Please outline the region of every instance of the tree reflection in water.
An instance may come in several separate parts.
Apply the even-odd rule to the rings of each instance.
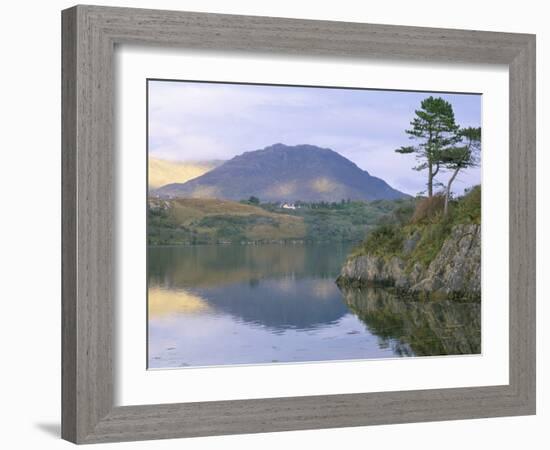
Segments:
[[[449,301],[438,301],[420,302],[401,299],[390,289],[376,288],[356,289],[342,289],[343,299],[348,306],[366,326],[368,330],[379,338],[380,345],[391,346],[396,354],[406,356],[449,355],[464,354],[479,354],[481,350],[481,311],[479,303],[464,303]]]

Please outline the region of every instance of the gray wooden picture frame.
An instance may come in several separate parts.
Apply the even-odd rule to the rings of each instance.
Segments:
[[[89,6],[77,6],[62,12],[62,438],[77,443],[87,443],[279,431],[535,414],[535,35],[242,16]],[[116,44],[142,44],[193,49],[344,58],[387,58],[420,61],[504,64],[509,68],[510,183],[509,384],[497,386],[226,401],[128,406],[113,406],[113,339],[115,290],[114,231],[115,192],[114,165],[116,159],[113,134],[114,112],[113,54]]]

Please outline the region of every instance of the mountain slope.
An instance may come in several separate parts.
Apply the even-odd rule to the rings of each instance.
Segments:
[[[263,149],[244,153],[235,157],[207,173],[185,183],[174,183],[159,188],[155,193],[161,196],[201,198],[220,198],[236,200],[245,199],[251,196],[259,197],[263,201],[339,201],[343,199],[361,200],[394,199],[407,196],[394,189],[381,179],[372,176],[349,160],[332,150],[309,145],[287,146],[280,143]]]
[[[186,162],[179,162],[171,161],[150,157],[148,161],[148,185],[150,189],[155,189],[170,183],[183,183],[187,181],[200,176],[220,165],[222,161]]]

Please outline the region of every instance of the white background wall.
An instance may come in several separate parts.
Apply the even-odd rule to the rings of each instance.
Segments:
[[[71,445],[59,439],[60,396],[60,27],[60,10],[73,5],[69,0],[3,2],[0,20],[1,45],[0,96],[0,179],[3,198],[0,231],[2,264],[1,277],[3,311],[0,316],[1,352],[0,414],[2,421],[1,445],[5,448],[67,448]],[[549,229],[548,195],[544,207],[543,190],[548,193],[550,183],[542,171],[549,163],[542,150],[548,142],[549,90],[545,84],[550,78],[548,63],[550,32],[545,2],[533,0],[513,1],[463,1],[457,2],[400,0],[368,2],[341,0],[334,2],[283,0],[189,0],[127,1],[120,0],[99,2],[108,5],[364,22],[536,33],[537,41],[538,213],[538,230]],[[541,449],[549,446],[545,423],[550,424],[548,384],[544,378],[548,364],[548,348],[543,341],[548,338],[549,310],[542,302],[548,291],[548,266],[542,256],[550,254],[549,241],[541,232],[538,239],[538,415],[534,417],[505,418],[252,435],[120,444],[116,448],[179,448],[184,445],[189,449],[234,448],[245,449],[261,448],[270,449],[309,447],[332,449],[346,445],[376,448],[438,449],[495,448],[500,450],[522,448]]]

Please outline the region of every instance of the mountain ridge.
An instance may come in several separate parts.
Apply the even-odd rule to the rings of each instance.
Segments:
[[[262,201],[339,201],[343,199],[362,200],[395,199],[409,196],[393,188],[380,178],[374,177],[351,161],[331,149],[305,144],[290,146],[279,143],[258,150],[248,151],[236,156],[210,171],[184,183],[172,183],[162,187],[153,192],[159,197],[221,198],[235,200],[247,199],[251,196],[259,197]]]

